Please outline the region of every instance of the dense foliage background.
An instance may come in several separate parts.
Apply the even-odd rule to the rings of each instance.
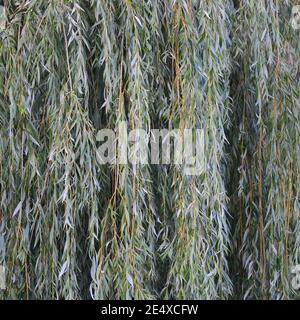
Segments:
[[[4,0],[5,20],[0,24],[0,264],[6,267],[6,290],[0,290],[0,298],[35,299],[81,298],[106,299],[144,299],[148,298],[203,299],[254,298],[275,299],[295,298],[297,294],[291,285],[291,268],[300,263],[300,173],[299,30],[292,29],[291,18],[292,8],[298,0],[76,0],[34,0],[20,1]],[[186,176],[178,166],[136,165],[102,166],[97,161],[96,132],[102,128],[115,128],[123,120],[127,120],[130,128],[202,128],[205,133],[205,171],[199,176]]]

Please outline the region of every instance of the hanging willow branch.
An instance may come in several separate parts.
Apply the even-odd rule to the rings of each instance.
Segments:
[[[204,0],[200,1],[184,0],[95,0],[89,1],[39,0],[15,1],[7,0],[0,3],[6,9],[0,26],[0,265],[5,266],[6,290],[0,290],[1,299],[226,299],[231,298],[254,299],[293,299],[298,293],[291,283],[291,269],[300,263],[300,219],[299,31],[292,28],[291,17],[292,7],[298,4],[296,0]],[[199,175],[186,175],[185,164],[158,165],[136,162],[103,164],[99,152],[98,129],[114,129],[117,136],[112,146],[118,151],[125,133],[117,129],[126,121],[129,130],[145,129],[145,138],[151,139],[151,129],[179,130],[200,129],[204,143],[198,144],[203,165]],[[130,143],[127,150],[129,158],[135,153]]]
[[[225,140],[224,129],[226,122],[227,107],[225,103],[228,96],[228,78],[230,62],[229,54],[228,19],[226,9],[221,2],[213,3],[209,1],[187,6],[185,2],[177,2],[172,4],[169,24],[172,28],[170,34],[173,75],[172,91],[170,95],[175,97],[170,109],[171,129],[177,122],[180,128],[202,128],[205,132],[205,139],[207,143],[204,150],[206,165],[205,170],[201,176],[186,176],[181,168],[174,170],[172,196],[173,207],[171,213],[175,228],[170,244],[162,248],[164,256],[169,256],[171,263],[166,285],[164,292],[164,297],[191,299],[227,297],[231,291],[231,285],[227,270],[226,256],[229,243],[229,236],[226,215],[226,198],[222,174],[223,145]]]
[[[283,4],[279,1],[241,1],[238,16],[236,20],[237,32],[235,47],[236,53],[240,58],[239,84],[235,101],[237,127],[240,131],[235,152],[239,162],[238,193],[234,203],[239,206],[239,216],[236,228],[237,249],[241,257],[241,264],[236,268],[246,270],[241,273],[241,293],[244,297],[257,298],[261,297],[274,299],[291,298],[294,294],[290,279],[290,268],[298,263],[293,258],[299,247],[297,231],[299,212],[299,191],[297,185],[299,161],[294,148],[298,148],[298,129],[294,125],[298,122],[299,76],[298,58],[293,54],[297,51],[298,44],[293,41],[295,31],[291,29],[287,7],[296,4],[291,0]],[[239,20],[245,22],[241,27]]]

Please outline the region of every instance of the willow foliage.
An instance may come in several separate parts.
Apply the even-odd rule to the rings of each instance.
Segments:
[[[299,30],[293,29],[290,21],[292,8],[298,2],[293,0],[171,0],[76,0],[34,0],[20,1],[4,0],[5,14],[0,22],[0,263],[6,268],[6,289],[0,291],[1,299],[230,299],[293,299],[298,294],[291,284],[291,268],[300,264],[300,169]],[[125,120],[130,130],[143,128],[149,140],[152,128],[183,130],[187,128],[202,129],[205,141],[202,151],[205,164],[200,175],[186,175],[181,166],[133,163],[102,165],[99,158],[97,133],[99,129],[118,128]],[[124,132],[117,130],[114,146],[117,151]]]

